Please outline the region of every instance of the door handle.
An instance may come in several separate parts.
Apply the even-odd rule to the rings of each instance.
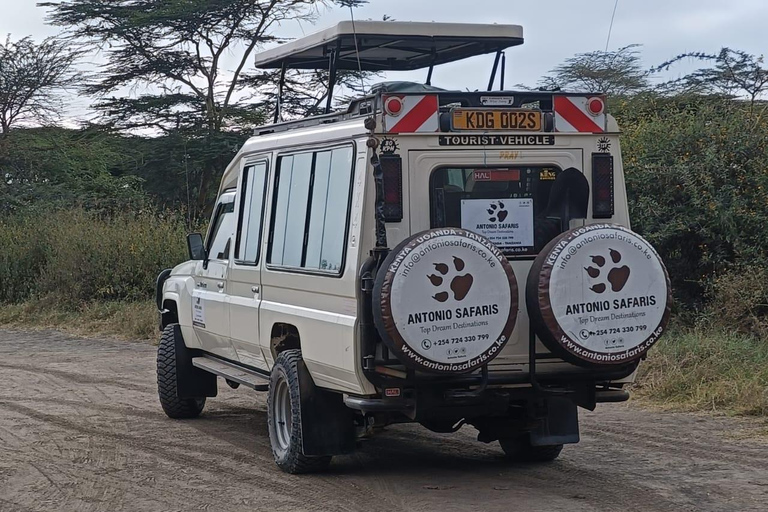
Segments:
[[[260,288],[258,288],[260,287],[255,285],[251,287],[251,291],[256,294],[257,293],[259,293]]]
[[[219,289],[223,289],[224,288],[224,284],[223,282],[219,282],[218,281],[217,286]]]

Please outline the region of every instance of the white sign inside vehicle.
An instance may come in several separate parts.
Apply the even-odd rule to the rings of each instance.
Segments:
[[[518,250],[534,247],[534,229],[533,198],[514,198],[512,199],[479,199],[461,200],[461,228],[484,235],[501,249],[514,249]]]

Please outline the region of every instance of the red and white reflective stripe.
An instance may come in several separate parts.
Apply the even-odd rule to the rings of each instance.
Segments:
[[[601,133],[605,131],[606,121],[606,115],[604,112],[596,116],[591,114],[589,110],[588,102],[590,98],[585,96],[579,97],[564,96],[556,95],[554,99],[555,123],[555,130],[558,132],[576,132]]]
[[[390,95],[382,97],[385,104],[387,99],[393,97],[399,98],[402,102],[402,108],[398,116],[387,115],[386,111],[383,117],[384,121],[384,132],[399,133],[432,132],[437,132],[439,128],[439,112],[438,97],[435,95]]]

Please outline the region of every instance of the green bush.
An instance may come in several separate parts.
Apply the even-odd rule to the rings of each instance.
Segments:
[[[753,115],[746,104],[720,98],[692,97],[661,98],[653,95],[641,95],[632,99],[616,101],[613,107],[624,132],[622,143],[629,201],[633,228],[648,238],[662,255],[668,267],[679,309],[694,318],[723,288],[725,277],[768,268],[768,122],[768,116],[760,116],[760,108]],[[768,283],[759,280],[753,286],[760,297],[748,299],[754,304],[766,304]]]
[[[0,216],[0,303],[12,303],[21,302],[27,299],[35,292],[40,274],[45,266],[49,251],[49,240],[50,228],[49,219],[41,215],[24,214],[11,216]]]
[[[42,211],[0,219],[0,300],[4,302],[21,302],[32,296],[52,295],[64,304],[75,305],[95,300],[145,300],[152,297],[155,279],[160,270],[170,267],[186,259],[185,235],[186,229],[180,215],[163,215],[152,211],[118,212],[106,215],[75,208],[66,210]]]

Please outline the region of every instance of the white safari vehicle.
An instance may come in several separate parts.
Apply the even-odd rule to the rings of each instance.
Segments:
[[[158,391],[163,409],[173,419],[199,416],[207,398],[217,396],[217,375],[233,388],[240,386],[267,392],[269,436],[277,465],[291,474],[322,469],[334,455],[352,452],[360,441],[392,423],[417,422],[435,432],[452,432],[467,424],[477,429],[479,442],[498,442],[510,459],[545,462],[558,456],[564,444],[579,442],[577,407],[593,410],[598,402],[622,402],[640,360],[666,329],[670,306],[669,279],[659,256],[644,239],[630,230],[618,128],[600,92],[504,91],[504,50],[524,42],[520,26],[382,22],[345,23],[257,55],[256,67],[287,70],[327,68],[330,77],[326,114],[293,121],[275,123],[257,130],[225,170],[207,236],[189,235],[190,260],[158,276],[157,297],[162,333],[157,360]],[[330,109],[338,71],[414,70],[428,68],[426,83],[383,83],[338,112]],[[496,56],[486,92],[445,91],[430,85],[433,66],[489,52]]]

